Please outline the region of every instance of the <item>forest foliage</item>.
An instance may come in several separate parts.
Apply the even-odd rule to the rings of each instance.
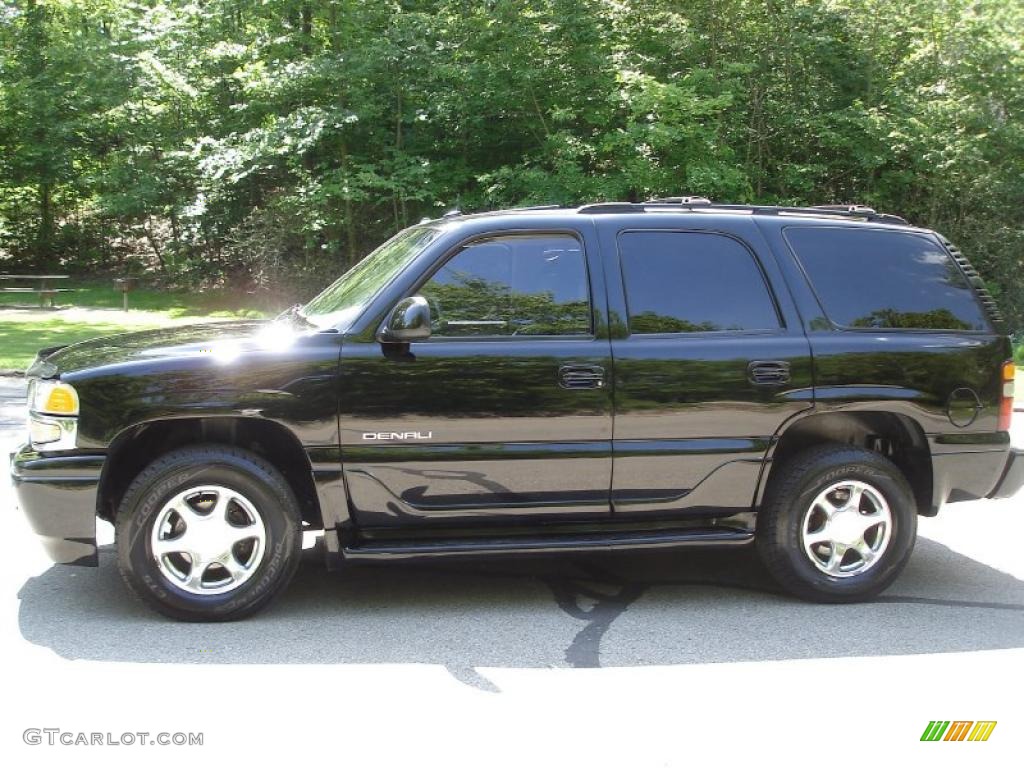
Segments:
[[[80,275],[138,271],[156,275],[168,285],[198,286],[216,283],[308,295],[400,227],[447,210],[698,194],[722,201],[794,204],[863,203],[939,230],[958,243],[979,268],[1017,330],[1024,323],[1024,4],[1003,0],[354,0],[23,0],[0,3],[0,271],[60,268]]]

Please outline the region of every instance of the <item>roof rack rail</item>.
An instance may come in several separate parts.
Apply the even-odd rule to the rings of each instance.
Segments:
[[[577,213],[592,214],[621,213],[641,213],[651,210],[670,210],[677,209],[689,211],[711,208],[717,211],[729,211],[750,213],[762,215],[814,215],[846,217],[905,225],[909,223],[906,219],[896,215],[877,212],[868,206],[857,205],[786,206],[727,204],[715,203],[706,198],[698,197],[677,197],[673,198],[660,198],[640,203],[622,202],[605,202],[584,205],[577,209]]]
[[[585,204],[577,209],[577,213],[595,213],[642,212],[644,207],[640,204],[625,202],[603,202],[597,203]]]
[[[868,206],[859,204],[832,204],[830,205],[822,205],[810,206],[811,208],[821,210],[852,213],[859,213],[867,215],[872,214],[877,214],[876,210]]]
[[[644,202],[649,203],[663,203],[687,205],[701,204],[706,205],[711,205],[710,199],[702,196],[681,196],[679,197],[670,197],[654,198]]]

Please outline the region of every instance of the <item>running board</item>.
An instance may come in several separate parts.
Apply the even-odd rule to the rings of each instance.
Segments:
[[[610,551],[698,546],[732,546],[750,544],[753,540],[753,534],[746,531],[703,530],[626,532],[611,534],[576,534],[512,536],[490,538],[476,537],[471,538],[370,541],[354,542],[342,548],[341,553],[345,560],[378,560],[493,555],[540,554],[587,551]]]

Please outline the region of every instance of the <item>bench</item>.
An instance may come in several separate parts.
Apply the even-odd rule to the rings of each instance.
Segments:
[[[55,288],[48,285],[48,281],[68,279],[69,275],[31,275],[1,274],[0,280],[5,280],[19,282],[38,281],[37,287],[26,287],[22,286],[0,287],[0,293],[35,294],[39,296],[39,306],[54,308],[54,298],[60,293],[69,292],[73,290],[68,288]]]

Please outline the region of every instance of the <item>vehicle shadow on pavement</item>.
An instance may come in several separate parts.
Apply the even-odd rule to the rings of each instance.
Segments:
[[[349,566],[336,573],[326,573],[317,551],[309,550],[293,584],[269,609],[249,619],[229,624],[180,624],[156,615],[130,596],[117,571],[111,546],[101,548],[99,570],[55,566],[26,582],[20,591],[19,625],[25,639],[69,659],[167,663],[440,664],[462,681],[485,689],[494,687],[474,670],[483,667],[584,667],[677,664],[970,651],[1024,646],[1024,582],[926,539],[920,539],[908,569],[888,592],[869,604],[821,605],[805,603],[780,593],[750,551],[606,554],[581,557],[415,565]]]

